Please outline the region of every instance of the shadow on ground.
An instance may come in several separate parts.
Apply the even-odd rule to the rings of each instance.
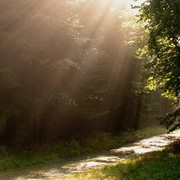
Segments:
[[[77,172],[81,172],[94,168],[120,162],[128,159],[148,153],[161,150],[167,146],[174,141],[180,138],[180,134],[168,134],[164,135],[156,136],[149,138],[145,139],[134,143],[132,143],[126,146],[111,150],[110,152],[104,153],[104,154],[92,157],[87,157],[85,158],[67,162],[63,164],[44,165],[42,166],[35,167],[27,170],[27,169],[16,170],[8,171],[1,173],[0,178],[2,180],[27,180],[34,179],[38,180],[45,179],[53,179],[58,178],[72,174]]]

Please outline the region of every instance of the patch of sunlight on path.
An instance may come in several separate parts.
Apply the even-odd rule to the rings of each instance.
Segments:
[[[180,131],[175,132],[177,133],[172,134],[168,134],[156,136],[139,141],[120,148],[114,149],[109,152],[105,153],[100,156],[94,157],[93,158],[87,157],[87,158],[64,164],[54,165],[45,166],[41,168],[32,170],[28,170],[12,172],[7,173],[3,175],[0,175],[0,179],[5,180],[39,180],[47,180],[60,179],[61,177],[69,175],[77,172],[81,172],[94,168],[120,162],[124,160],[151,152],[156,151],[162,150],[164,148],[172,142],[180,138]]]

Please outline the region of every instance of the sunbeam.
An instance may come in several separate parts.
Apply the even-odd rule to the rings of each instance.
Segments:
[[[131,141],[140,137],[139,131],[135,135],[133,131],[152,126],[158,126],[157,117],[172,111],[169,101],[160,96],[161,89],[150,93],[151,89],[147,90],[148,86],[155,87],[159,80],[154,77],[146,78],[151,74],[142,67],[151,60],[149,48],[157,47],[154,52],[158,49],[162,50],[162,55],[166,57],[170,65],[176,51],[172,43],[179,45],[179,33],[168,40],[168,35],[164,40],[162,33],[160,39],[154,40],[154,32],[150,37],[149,32],[154,31],[158,34],[163,28],[158,24],[154,27],[151,23],[165,22],[154,19],[150,22],[147,15],[147,22],[150,26],[143,27],[145,22],[141,23],[137,21],[141,14],[142,8],[155,0],[148,1],[142,5],[138,13],[138,8],[131,7],[140,5],[146,0],[12,0],[0,0],[0,128],[0,172],[8,169],[37,164],[43,162],[56,162],[85,154],[103,152],[117,144]],[[157,59],[156,63],[160,75],[162,67],[166,69],[164,63],[158,66],[161,60]],[[171,21],[174,26],[173,32],[179,26],[175,21]],[[158,46],[148,46],[148,43],[159,43]],[[127,153],[138,152],[136,148],[132,151],[127,149]],[[99,163],[95,162],[87,165],[95,166]],[[170,17],[163,12],[163,6],[162,13],[166,18]],[[170,51],[165,52],[164,44]],[[176,8],[168,14],[176,13]],[[0,179],[13,179],[11,178],[3,178],[0,174]],[[147,81],[153,82],[147,86]],[[176,74],[175,68],[172,73]],[[107,161],[103,158],[98,160]],[[148,33],[146,28],[150,28]],[[167,9],[171,8],[168,4]]]

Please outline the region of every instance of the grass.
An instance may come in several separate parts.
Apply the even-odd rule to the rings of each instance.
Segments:
[[[148,154],[129,160],[119,163],[120,164],[106,166],[102,168],[97,169],[82,173],[76,174],[68,177],[62,178],[65,180],[76,180],[74,179],[83,180],[90,180],[88,179],[95,180],[176,180],[180,179],[180,154],[174,154],[169,150],[165,150],[160,152],[155,152]]]
[[[60,142],[52,144],[45,144],[40,147],[35,147],[30,151],[25,151],[17,153],[12,152],[8,150],[4,147],[0,147],[0,172],[2,172],[11,169],[23,168],[27,168],[39,165],[45,164],[62,163],[70,159],[84,156],[89,155],[101,153],[117,147],[119,147],[131,142],[142,139],[148,137],[167,132],[162,128],[148,128],[137,131],[133,131],[125,132],[117,136],[112,136],[109,134],[99,134],[94,137],[83,139],[85,140],[78,141],[74,139],[68,142]]]

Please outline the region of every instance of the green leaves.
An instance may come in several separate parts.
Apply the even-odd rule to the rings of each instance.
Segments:
[[[167,114],[167,115],[160,118],[161,122],[161,124],[164,124],[169,130],[169,132],[171,132],[179,128],[180,128],[180,118],[179,120],[180,114],[180,108],[178,108],[175,112]]]
[[[143,4],[139,7],[140,13],[139,17],[141,21],[142,21],[146,24],[145,29],[148,30],[149,39],[148,44],[148,51],[147,53],[151,55],[151,61],[147,62],[146,68],[150,72],[149,85],[148,85],[150,90],[153,90],[157,88],[162,88],[165,96],[170,98],[176,100],[180,97],[180,46],[179,42],[180,32],[180,24],[177,19],[180,19],[180,1],[178,0],[173,1],[163,0],[148,0]],[[176,125],[170,130],[174,130],[175,128],[179,128],[179,124],[177,124],[177,119],[179,116],[178,110],[173,113],[166,116],[162,122],[166,125],[167,128],[170,128],[172,124]]]

